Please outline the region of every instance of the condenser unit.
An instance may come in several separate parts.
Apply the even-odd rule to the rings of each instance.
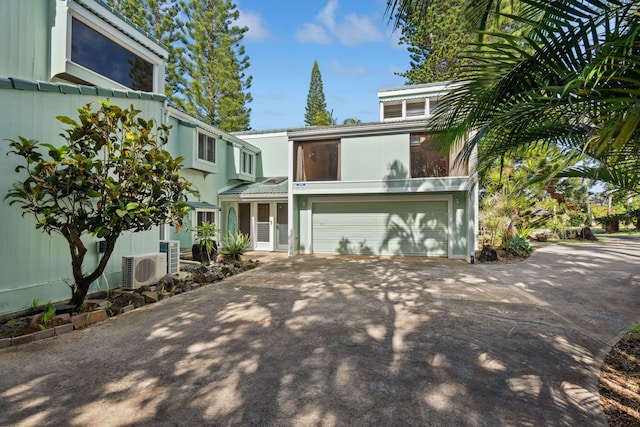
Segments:
[[[160,241],[160,253],[167,253],[167,269],[166,273],[171,274],[179,273],[180,242],[176,240],[171,241]]]
[[[166,253],[153,253],[133,256],[122,256],[122,289],[135,289],[142,286],[154,284],[156,282],[166,274],[167,268]]]

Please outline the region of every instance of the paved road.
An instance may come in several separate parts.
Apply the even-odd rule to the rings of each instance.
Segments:
[[[597,378],[603,356],[632,323],[640,321],[640,238],[610,238],[608,243],[545,246],[523,263],[504,265],[471,265],[452,261],[300,257],[276,261],[216,285],[184,294],[71,334],[0,351],[0,425],[128,426],[133,425],[219,425],[408,426],[606,425],[597,393]]]

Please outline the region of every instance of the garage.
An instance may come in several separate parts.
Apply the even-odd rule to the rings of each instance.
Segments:
[[[355,201],[324,201],[318,200],[312,204],[312,252],[318,254],[346,254],[436,257],[449,257],[449,200],[421,200],[375,201],[371,200]]]

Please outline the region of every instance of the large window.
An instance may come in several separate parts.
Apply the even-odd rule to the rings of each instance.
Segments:
[[[340,140],[332,140],[330,141],[298,142],[294,144],[295,154],[295,161],[294,180],[299,182],[306,181],[340,181]]]
[[[254,173],[254,166],[253,155],[249,153],[243,152],[242,155],[242,173],[253,175]]]
[[[411,178],[437,177],[448,176],[449,165],[448,158],[441,155],[436,147],[431,144],[429,138],[423,134],[411,134],[410,139],[410,152],[411,174]]]
[[[215,163],[216,159],[216,155],[215,150],[216,146],[216,142],[215,138],[203,133],[198,133],[198,159],[210,162]]]
[[[75,18],[72,18],[71,49],[71,61],[134,90],[153,92],[153,65]]]

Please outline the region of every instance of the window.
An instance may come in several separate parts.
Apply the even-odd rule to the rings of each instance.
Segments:
[[[295,161],[294,180],[299,182],[302,181],[340,181],[340,140],[330,140],[332,141],[310,142],[299,142],[294,144],[295,156]]]
[[[253,163],[253,155],[249,153],[243,152],[242,155],[242,173],[253,175],[254,174]]]
[[[71,43],[71,61],[132,89],[149,92],[153,92],[153,76],[154,68],[151,63],[131,52],[117,43],[91,28],[76,18],[72,18]]]
[[[215,222],[215,211],[211,210],[196,210],[196,226],[200,226],[201,225],[205,222],[210,224],[214,224]]]
[[[198,159],[214,163],[216,159],[215,154],[216,142],[215,138],[205,134],[199,132],[198,137]]]
[[[426,100],[422,99],[420,100],[406,101],[406,117],[419,117],[425,115],[425,106]]]
[[[436,147],[431,144],[429,138],[423,134],[411,134],[410,139],[410,148],[411,178],[437,177],[448,176],[449,165],[448,158],[441,155]]]
[[[399,103],[395,104],[384,104],[383,109],[384,107],[384,118],[385,120],[390,119],[398,119],[402,118],[402,103]]]

